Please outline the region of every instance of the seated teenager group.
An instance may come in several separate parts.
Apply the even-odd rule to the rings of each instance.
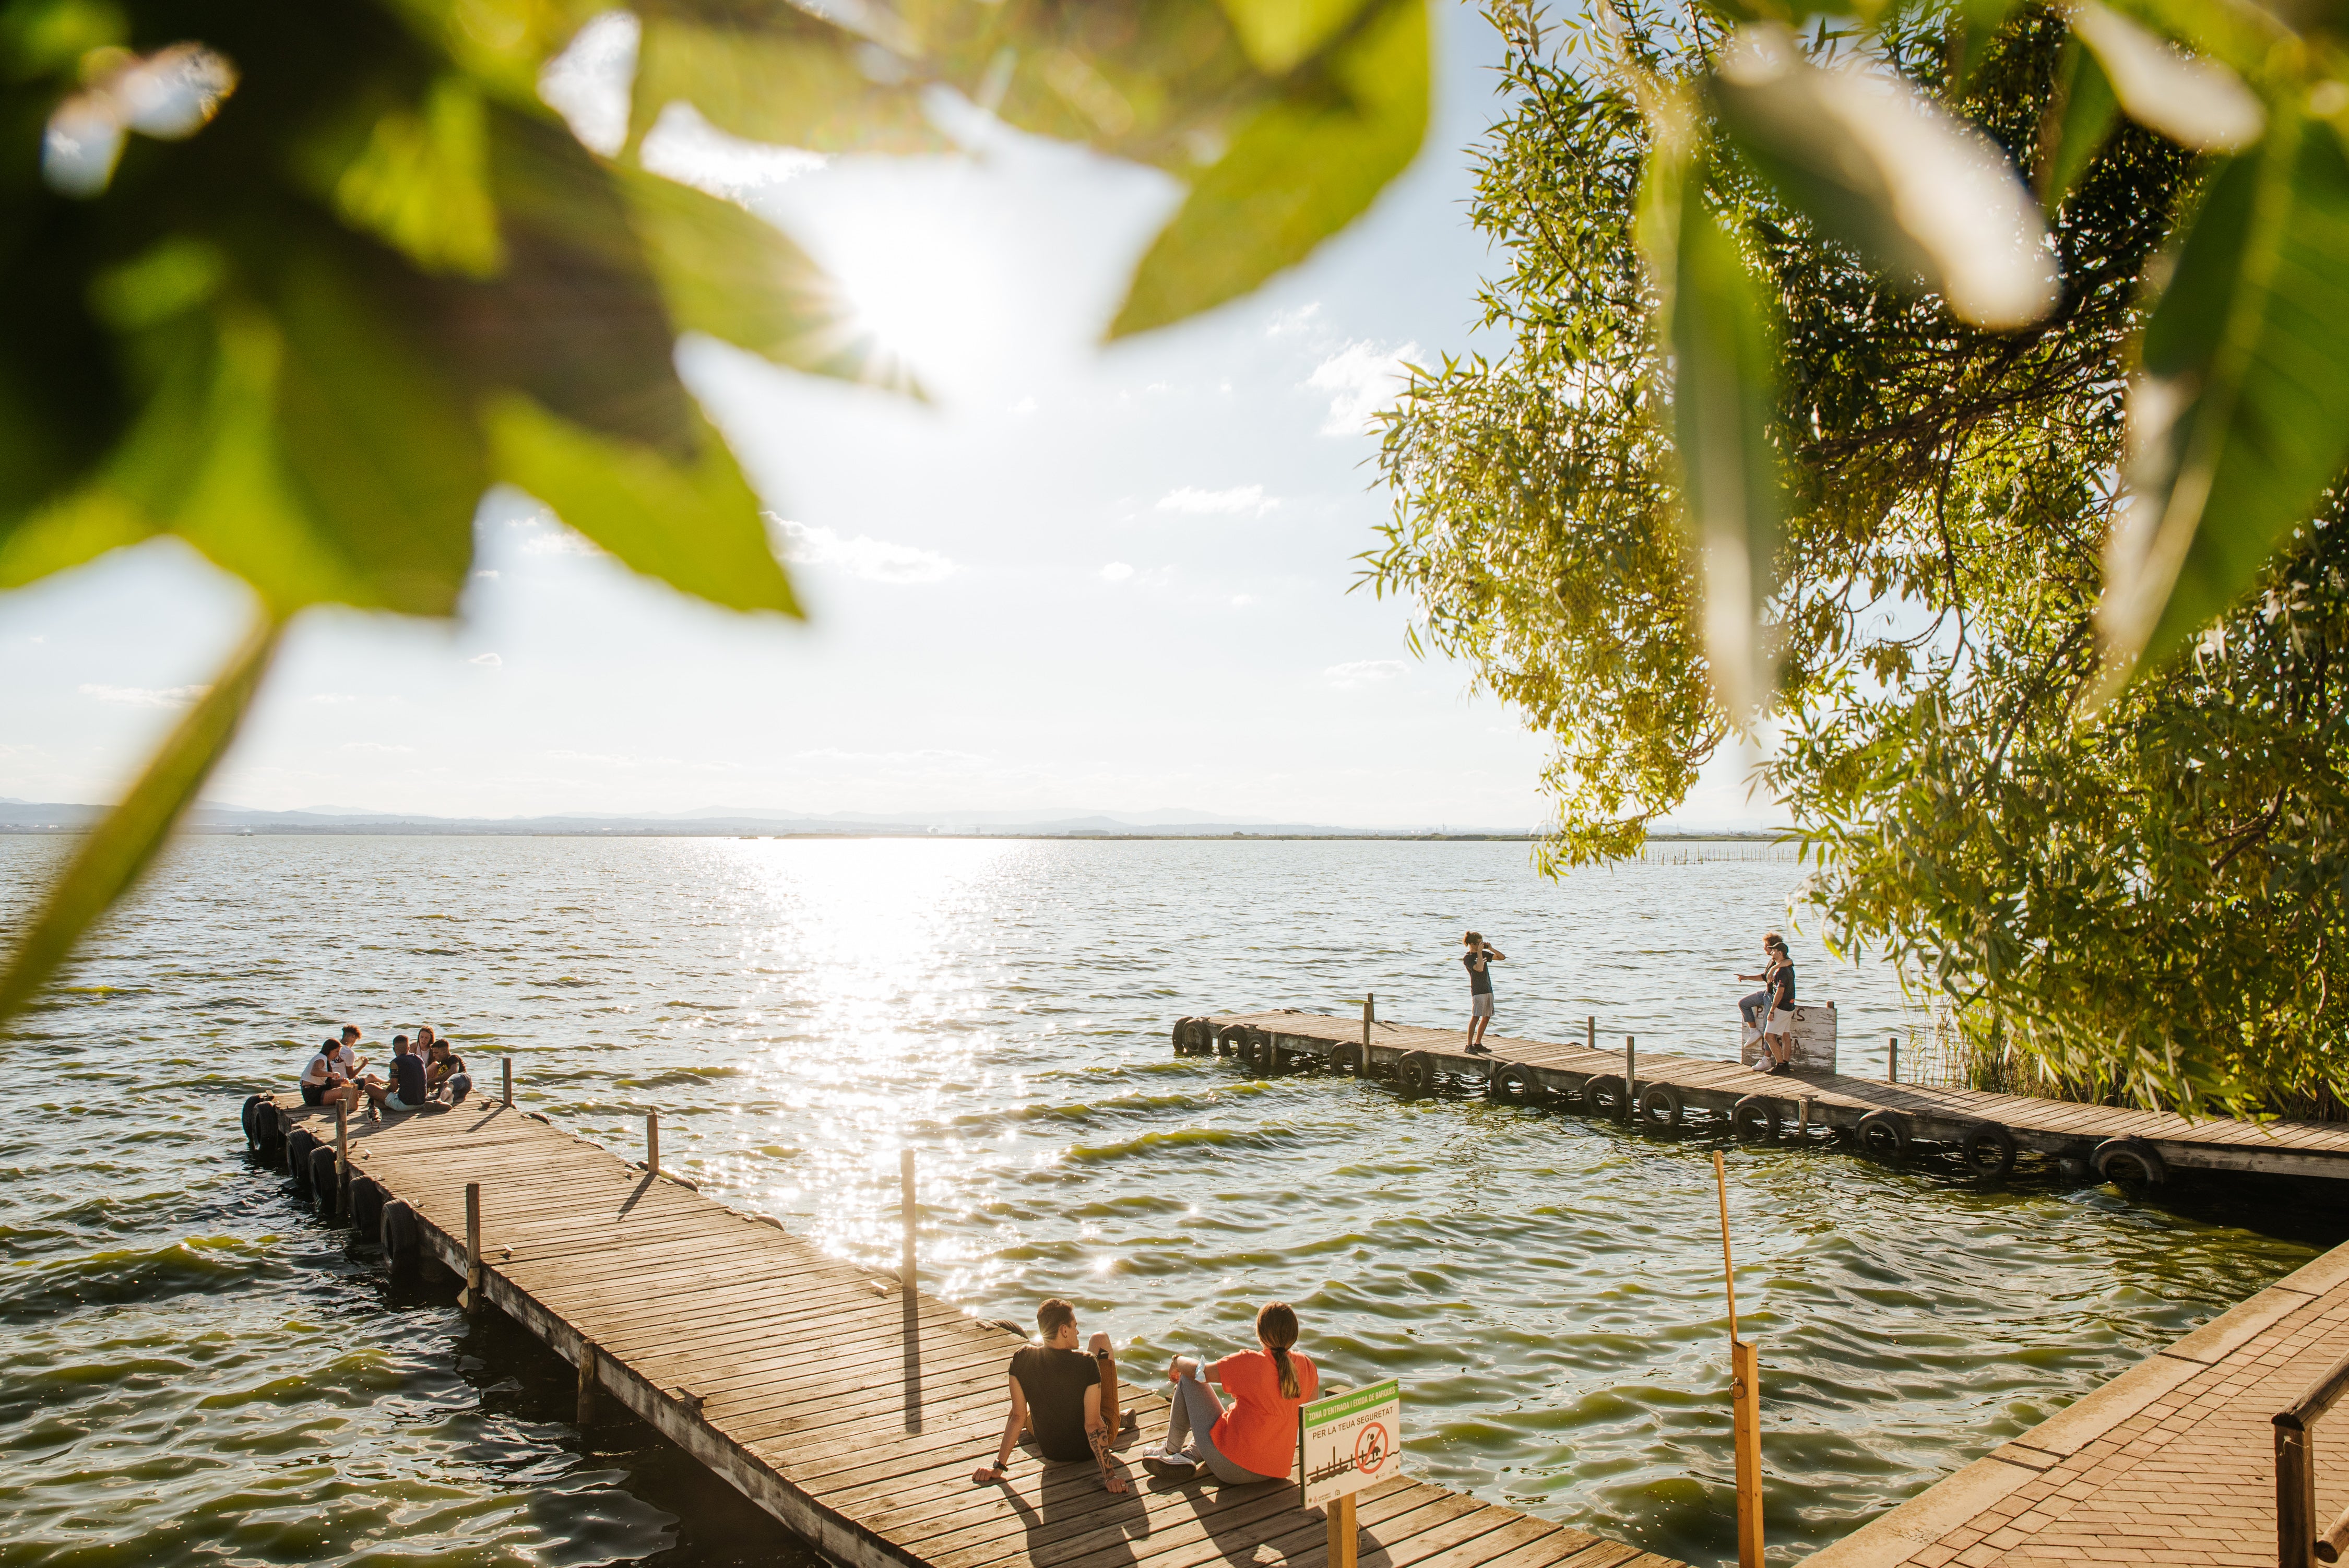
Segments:
[[[364,1071],[368,1062],[357,1052],[363,1033],[357,1026],[345,1025],[338,1039],[327,1038],[305,1065],[298,1083],[305,1106],[346,1106],[370,1115],[419,1110],[433,1105],[452,1106],[461,1102],[473,1087],[463,1062],[430,1026],[421,1026],[413,1042],[405,1033],[394,1037],[394,1054],[384,1077]]]
[[[1191,1357],[1175,1356],[1165,1373],[1172,1386],[1168,1431],[1163,1449],[1143,1454],[1143,1464],[1155,1477],[1181,1480],[1206,1471],[1228,1485],[1288,1480],[1298,1441],[1299,1407],[1318,1394],[1318,1374],[1312,1361],[1293,1348],[1299,1335],[1297,1315],[1286,1303],[1272,1303],[1261,1309],[1255,1322],[1258,1348],[1238,1352],[1205,1367]],[[993,1463],[975,1470],[972,1480],[981,1484],[1002,1481],[1023,1429],[1032,1434],[1041,1457],[1049,1460],[1095,1460],[1106,1491],[1119,1494],[1130,1490],[1112,1457],[1112,1442],[1121,1427],[1116,1362],[1107,1335],[1096,1333],[1081,1352],[1074,1307],[1065,1300],[1050,1299],[1041,1304],[1036,1315],[1042,1343],[1028,1345],[1013,1355],[1009,1367],[1008,1415]],[[1210,1386],[1218,1382],[1231,1399],[1227,1407]]]

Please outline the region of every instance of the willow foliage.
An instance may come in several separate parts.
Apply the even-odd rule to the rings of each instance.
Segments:
[[[2147,305],[2172,266],[2173,234],[2213,199],[2192,156],[2126,123],[2084,165],[2057,170],[2078,49],[2054,12],[2025,9],[1971,63],[1963,30],[1932,14],[1870,36],[1873,58],[2053,181],[2050,226],[2062,283],[2059,304],[2037,325],[2002,333],[1961,325],[1937,296],[1887,281],[1731,150],[1710,159],[1704,196],[1768,291],[1781,366],[1766,428],[1783,480],[1781,531],[1760,589],[1778,678],[1765,781],[1793,810],[1831,943],[1880,950],[1987,1018],[2013,1047],[2075,1082],[2167,1104],[2269,1104],[2349,1080],[2335,1046],[2349,1020],[2349,748],[2342,662],[2349,643],[2349,548],[2335,496],[2284,545],[2254,595],[2210,624],[2190,650],[2091,713],[2083,701],[2100,681],[2095,617],[2124,446],[2124,398]],[[1423,645],[1464,659],[1554,747],[1546,781],[1560,816],[1540,855],[1549,872],[1625,851],[1681,799],[1733,727],[1709,678],[1696,548],[1682,527],[1654,279],[1640,255],[1651,125],[1620,88],[1627,64],[1664,84],[1692,78],[1724,41],[1702,11],[1625,8],[1616,38],[1499,9],[1507,112],[1479,147],[1475,218],[1505,261],[1482,294],[1483,320],[1509,347],[1418,374],[1387,421],[1381,465],[1398,501],[1368,581],[1417,601]],[[1813,61],[1853,47],[1822,27],[1803,41]]]

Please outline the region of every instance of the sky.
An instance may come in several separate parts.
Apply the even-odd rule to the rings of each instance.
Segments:
[[[805,623],[721,612],[631,574],[518,493],[493,490],[477,519],[478,566],[456,624],[325,608],[303,615],[208,799],[271,810],[323,805],[468,817],[667,812],[721,805],[805,812],[1190,809],[1260,821],[1529,828],[1549,817],[1537,786],[1545,748],[1460,665],[1408,655],[1410,606],[1354,587],[1391,500],[1375,487],[1370,423],[1401,365],[1477,347],[1475,287],[1495,260],[1466,221],[1470,145],[1495,115],[1492,34],[1475,10],[1440,3],[1436,114],[1422,157],[1361,222],[1252,296],[1107,351],[1095,346],[1133,263],[1180,194],[1165,176],[996,130],[966,157],[832,160],[730,142],[677,107],[648,146],[647,160],[727,188],[813,250],[933,396],[928,406],[789,372],[708,339],[680,345],[679,369],[731,442],[774,517],[811,614]],[[111,799],[233,644],[248,611],[242,586],[172,541],[151,542],[0,599],[0,797],[72,803]],[[585,44],[553,95],[591,140],[605,87],[627,67],[625,27]],[[1743,784],[1752,758],[1723,757],[1677,817],[1692,824],[1779,819]]]

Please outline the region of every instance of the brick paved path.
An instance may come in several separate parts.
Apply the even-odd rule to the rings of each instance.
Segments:
[[[2272,1418],[2349,1351],[2349,1244],[2324,1255],[1878,1520],[1806,1560],[1806,1568],[2035,1568],[2089,1563],[2275,1568]],[[2319,1529],[2349,1500],[2349,1407],[2315,1428]]]

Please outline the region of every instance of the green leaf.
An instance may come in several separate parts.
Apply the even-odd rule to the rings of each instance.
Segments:
[[[1429,88],[1428,20],[1423,0],[1391,0],[1330,57],[1326,79],[1312,72],[1292,79],[1288,94],[1258,109],[1240,127],[1222,158],[1200,176],[1183,205],[1143,257],[1108,335],[1114,339],[1178,321],[1250,291],[1276,272],[1303,260],[1320,242],[1360,214],[1416,154],[1425,129]]]
[[[620,182],[675,328],[704,332],[793,368],[853,380],[912,388],[903,368],[856,315],[839,289],[799,246],[771,223],[734,204],[659,176],[621,170]]]
[[[645,17],[633,91],[628,149],[632,153],[670,102],[689,102],[719,129],[746,139],[820,151],[943,151],[949,144],[928,121],[920,105],[918,81],[876,81],[859,62],[858,52],[874,47],[829,25],[777,5],[758,29],[714,26],[657,14]]]
[[[1998,147],[1895,77],[1847,67],[1824,70],[1809,65],[1793,36],[1775,24],[1742,28],[1706,84],[1723,128],[1787,201],[1894,275],[1940,293],[1958,317],[1978,325],[2004,330],[2040,320],[2055,303],[2058,281],[2035,209]]]
[[[1284,76],[1325,46],[1364,8],[1365,0],[1219,0],[1252,64],[1269,76]]]
[[[1682,518],[1698,552],[1704,589],[1704,630],[1716,689],[1728,711],[1742,720],[1759,709],[1774,684],[1762,614],[1775,588],[1773,574],[1783,516],[1777,455],[1768,434],[1775,402],[1779,334],[1764,286],[1747,265],[1733,237],[1706,206],[1701,169],[1691,169],[1680,181],[1663,336],[1673,358],[1672,422],[1682,481]]]
[[[1956,48],[1952,73],[1955,85],[1961,89],[1971,84],[1989,52],[1990,46],[2013,11],[2017,0],[1955,0],[1950,8],[1954,25],[1952,31]]]
[[[2118,103],[2133,119],[2188,147],[2203,151],[2237,151],[2258,139],[2265,125],[2265,109],[2232,69],[2219,60],[2188,55],[2142,26],[2092,0],[2080,0],[2070,14],[2075,36],[2096,56]]]
[[[310,171],[346,223],[390,242],[426,271],[487,277],[500,270],[504,259],[490,184],[487,108],[479,90],[464,77],[447,73],[429,85],[420,105],[388,107],[373,116],[351,157],[336,160],[326,153],[336,143],[323,137],[315,142],[329,163]]]
[[[2349,460],[2349,157],[2330,127],[2278,117],[2256,152],[2222,164],[2180,250],[2173,277],[2144,334],[2143,374],[2132,388],[2129,493],[2107,552],[2107,588],[2098,618],[2116,659],[2108,693],[2132,654],[2151,669],[2256,583],[2278,547],[2308,521]]]
[[[719,437],[704,423],[701,459],[688,469],[649,447],[603,435],[560,418],[525,397],[510,396],[488,413],[499,476],[550,507],[563,521],[635,570],[712,603],[740,610],[770,610],[798,617],[802,613],[787,576],[772,552],[758,501]]]
[[[2058,87],[2043,124],[2036,184],[2044,211],[2052,217],[2105,144],[2118,116],[2118,104],[2103,67],[2075,36],[2066,40],[2058,71]]]
[[[0,591],[17,587],[84,563],[115,549],[143,542],[159,531],[156,523],[114,491],[95,485],[74,496],[39,511],[15,529],[0,536]]]
[[[281,625],[272,619],[256,627],[212,685],[172,732],[127,796],[87,835],[19,936],[0,975],[0,1022],[22,1010],[63,964],[83,934],[130,888],[153,860],[214,766],[232,742],[276,649]]]

